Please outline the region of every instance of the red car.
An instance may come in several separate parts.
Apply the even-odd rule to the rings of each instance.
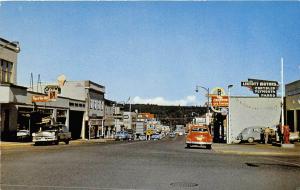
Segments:
[[[208,127],[204,125],[191,125],[188,133],[186,137],[186,144],[187,148],[189,148],[193,145],[204,146],[208,149],[211,149],[213,139],[211,135],[210,131]]]

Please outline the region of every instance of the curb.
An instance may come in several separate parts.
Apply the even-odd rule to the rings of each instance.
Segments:
[[[255,156],[300,156],[300,153],[292,152],[294,153],[288,152],[246,152],[240,151],[224,150],[213,150],[217,153],[222,154],[234,154],[238,155]]]
[[[70,145],[74,145],[87,144],[100,144],[110,142],[114,140],[108,139],[98,139],[97,141],[91,140],[93,141],[83,140],[76,140],[70,141]],[[16,143],[18,142],[14,143],[13,142],[11,143],[0,143],[0,147],[1,149],[4,148],[22,147],[27,147],[32,146],[33,148],[34,144],[33,142],[23,143]]]

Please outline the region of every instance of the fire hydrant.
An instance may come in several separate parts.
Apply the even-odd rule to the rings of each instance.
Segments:
[[[284,125],[286,126],[283,126],[283,135],[284,139],[282,140],[284,140],[284,144],[289,144],[290,143],[289,139],[290,135],[290,130],[288,125]]]

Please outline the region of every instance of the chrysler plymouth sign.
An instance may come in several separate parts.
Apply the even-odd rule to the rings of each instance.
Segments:
[[[256,79],[248,79],[248,81],[242,82],[241,81],[241,86],[246,87],[248,87],[254,94],[258,94],[260,98],[261,97],[277,97],[277,91],[279,87],[279,85],[277,81],[262,80]]]

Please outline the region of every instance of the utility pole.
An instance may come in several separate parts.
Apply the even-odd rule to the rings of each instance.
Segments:
[[[232,85],[228,85],[228,108],[227,123],[227,135],[226,140],[227,138],[227,144],[230,144],[230,97],[231,93],[230,95],[230,89],[234,86]]]
[[[283,73],[283,57],[281,57],[281,132],[283,135],[282,131],[283,133],[284,119],[284,87],[283,76],[284,78]]]

